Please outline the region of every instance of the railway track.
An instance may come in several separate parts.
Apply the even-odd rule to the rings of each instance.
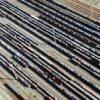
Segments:
[[[98,63],[99,64],[99,63],[96,57],[96,59],[94,58],[94,55],[92,56],[92,55],[90,55],[92,58],[91,60],[93,60],[94,62],[96,61],[96,63],[95,64]],[[81,49],[78,49],[81,50],[81,52],[86,53],[82,50]],[[40,27],[45,28],[44,26],[40,26]],[[85,54],[89,56],[88,53]],[[49,30],[46,30],[48,32]],[[97,65],[98,67],[99,65]],[[77,52],[77,51],[74,51]],[[46,28],[48,28],[46,27]],[[83,48],[85,50],[85,49]],[[85,57],[83,56],[83,57]],[[41,24],[40,24],[41,25]],[[33,27],[33,26],[32,27]],[[61,39],[61,38],[60,39]],[[76,41],[75,41],[76,42]],[[74,43],[75,44],[75,43]],[[72,44],[73,45],[73,44]],[[81,44],[80,44],[81,45]],[[78,47],[77,47],[78,48]],[[95,60],[95,61],[94,61]]]
[[[50,74],[52,72],[48,70],[44,68],[44,72],[45,71],[47,70],[48,74]],[[32,60],[32,61],[36,63],[37,60],[38,62],[38,58],[36,61]],[[66,87],[67,87],[65,83],[63,83]],[[32,69],[36,71],[36,70],[31,67]],[[36,64],[39,66],[42,66],[38,64]],[[60,82],[60,81],[61,80],[57,81]],[[31,56],[31,55],[30,54],[30,56]],[[33,57],[33,56],[32,55],[32,57]],[[36,59],[36,58],[35,57],[35,59]],[[42,69],[43,71],[43,68]],[[39,74],[40,76],[40,73]],[[41,75],[42,75],[42,74],[41,73]],[[52,76],[53,76],[53,75],[52,74]],[[56,78],[57,78],[57,77],[56,76]],[[67,83],[67,82],[66,81],[66,83]],[[58,84],[59,84],[59,83],[58,82]],[[81,96],[81,98],[82,98],[82,97]]]
[[[46,91],[44,90],[46,89],[44,89],[39,85],[35,82],[33,81],[35,80],[33,80],[26,74],[19,69],[13,64],[4,56],[1,54],[0,55],[0,59],[1,61],[0,62],[3,67],[7,69],[6,70],[10,72],[10,74],[11,74],[19,81],[26,86],[30,87],[34,89],[35,88],[38,92],[44,96],[44,98],[47,98],[49,100],[49,98],[50,96],[52,100],[55,100],[55,98]]]
[[[7,34],[7,36],[8,36],[8,35]],[[18,42],[18,41],[17,40],[17,42]]]
[[[48,8],[50,4],[47,2],[48,3],[44,3],[40,1],[39,0],[39,4],[38,1],[32,1],[30,4],[30,2],[26,0],[27,1],[22,1],[22,2],[32,8],[37,10],[37,12],[38,10],[40,14],[41,13],[45,15],[50,18],[50,17],[54,19],[55,19],[55,22],[57,20],[60,24],[65,25],[68,27],[72,26],[70,25],[75,25],[71,27],[74,27],[71,29],[74,29],[74,32],[76,28],[74,28],[78,25],[77,33],[79,29],[84,30],[79,32],[82,32],[81,36],[82,34],[88,34],[92,32],[92,36],[94,33],[95,35],[96,36],[95,32],[96,33],[95,31],[91,30],[88,28],[87,28],[74,20],[70,18],[68,17],[70,16],[67,17],[59,13],[58,14],[56,10],[58,9],[55,9],[57,7],[53,8],[55,7],[52,7],[53,11],[50,10],[50,8]],[[86,29],[87,31],[86,32],[89,32],[87,33],[85,33],[85,31]],[[69,24],[67,25],[67,23],[68,21]],[[98,32],[97,35],[99,35]],[[98,40],[97,38],[96,40]],[[47,6],[44,6],[45,5]],[[49,13],[46,13],[47,12]],[[94,38],[95,40],[95,37]]]
[[[41,75],[47,77],[42,73],[40,72],[42,71],[39,71],[31,67],[34,72],[37,73],[39,74],[37,75]],[[30,59],[37,65],[40,67],[43,67],[37,62],[38,60],[38,58],[35,62],[32,58],[28,58]],[[54,75],[52,75],[52,73],[50,71],[44,68],[44,72],[45,71],[47,70],[49,75],[51,73],[51,78],[52,76],[51,80],[52,79]],[[60,82],[60,81],[58,77],[58,80],[57,77],[55,77],[58,81],[59,80],[58,82]],[[44,80],[48,80],[49,82],[50,84],[50,82],[47,78]],[[26,51],[27,55],[29,54],[27,53]],[[53,85],[52,81],[51,82]],[[55,84],[54,86],[56,87]],[[28,57],[30,57],[29,55]],[[33,56],[32,55],[32,57],[33,57]],[[13,56],[13,58],[14,58],[14,57]],[[36,59],[36,58],[35,57],[35,59]],[[43,71],[43,68],[42,69]],[[43,78],[43,77],[42,76],[42,78]],[[55,79],[55,81],[56,81],[56,80]],[[58,84],[59,84],[60,83],[58,83]],[[67,94],[67,96],[68,96],[68,95]],[[70,96],[69,97],[70,99]]]
[[[0,13],[8,19],[14,23],[21,27],[25,30],[43,41],[60,52],[68,57],[69,57],[70,62],[79,66],[84,70],[90,74],[95,78],[99,80],[100,78],[99,73],[100,75],[100,69],[99,71],[100,63],[100,57],[98,45],[99,45],[99,29],[95,27],[97,25],[96,24],[89,21],[88,25],[84,26],[85,24],[87,24],[80,20],[80,19],[84,19],[83,17],[78,20],[74,21],[77,17],[73,18],[73,16],[77,16],[74,14],[68,10],[68,11],[60,14],[58,14],[64,9],[52,1],[50,2],[46,0],[46,1],[41,2],[40,0],[36,1],[31,1],[24,0],[26,1],[20,1],[20,2],[25,4],[33,9],[33,8],[39,12],[42,13],[37,20],[36,18],[35,18],[16,7],[4,0],[5,1],[0,1]],[[0,23],[0,33],[1,31],[0,40],[0,46],[1,46],[5,49],[11,54],[12,54],[12,59],[16,62],[20,64],[22,66],[26,68],[26,67],[30,69],[39,76],[45,81],[67,98],[72,99],[82,99],[84,100],[88,98],[89,99],[99,99],[98,93],[100,92],[100,87],[95,84],[84,77],[77,72],[72,69],[68,66],[62,63],[51,57],[42,51],[37,47],[38,45],[37,43],[24,36],[23,34],[17,31],[9,25],[5,25]],[[11,63],[8,59],[1,54],[0,55],[0,63],[1,63],[3,67],[7,68],[12,74],[17,75],[13,77],[17,78],[18,74],[20,75],[18,78],[19,81],[26,86],[31,86],[33,85],[28,82],[30,81],[34,83],[36,86],[36,83],[29,77],[23,72],[21,72],[21,70],[16,68],[16,66],[12,65],[7,67],[9,61],[9,63]],[[49,100],[49,97],[55,100],[55,98],[39,85],[37,85],[39,89],[39,93]],[[55,64],[61,68],[81,82],[81,84],[77,81],[72,79],[61,71],[55,66]],[[72,24],[76,25],[79,31],[84,33],[82,36],[74,30],[71,28]],[[37,67],[35,68],[30,65],[26,59],[34,63]],[[17,55],[11,48],[13,48],[19,52],[22,56]],[[68,12],[70,12],[72,16],[70,17],[68,16]],[[35,53],[32,49],[35,49],[39,54]],[[88,86],[89,88],[85,89],[84,84]],[[88,91],[91,89],[96,92],[96,93]],[[70,26],[71,29],[66,28],[66,25]],[[32,31],[33,27],[37,32]],[[87,37],[91,37],[91,40],[88,40]],[[87,41],[88,42],[84,42],[84,39],[87,39]],[[58,11],[57,8],[60,10],[59,13],[56,13]],[[11,67],[14,67],[15,69],[13,71]],[[66,20],[67,24],[63,22]],[[54,64],[50,64],[51,61]],[[83,30],[86,29],[84,32],[81,30]],[[62,88],[61,86],[63,86],[63,90]],[[75,27],[72,28],[76,29]],[[50,7],[50,9],[47,8]],[[43,58],[46,57],[46,59]],[[55,8],[52,7],[54,6]],[[45,12],[47,11],[48,13]],[[84,27],[83,29],[81,28]],[[25,60],[24,57],[26,58]],[[47,61],[49,60],[50,62]]]

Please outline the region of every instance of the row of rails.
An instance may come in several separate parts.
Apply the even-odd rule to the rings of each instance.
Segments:
[[[83,25],[80,24],[78,22],[74,21],[72,19],[69,19],[69,17],[66,17],[62,15],[53,11],[53,12],[47,11],[47,8],[43,7],[43,6],[41,6],[42,5],[34,1],[33,3],[34,3],[34,5],[31,4],[31,3],[27,3],[27,2],[23,1],[23,3],[24,3],[30,6],[31,8],[33,8],[39,11],[41,13],[45,14],[46,15],[53,18],[53,19],[56,19],[57,21],[60,21],[60,23],[63,23],[65,25],[66,24],[68,28],[70,25],[69,24],[65,23],[65,21],[60,20],[59,18],[56,17],[59,17],[62,18],[63,20],[65,20],[71,24],[71,27],[69,27],[77,31],[79,31],[85,34],[85,35],[87,35],[87,32],[82,31],[74,26],[73,26],[73,23],[74,23],[74,25],[76,25],[76,24],[80,26],[82,30],[84,28],[87,29],[88,31],[91,31],[93,34],[94,32],[96,33],[95,31],[93,31],[88,28],[85,28],[85,26],[84,27],[82,27]],[[47,13],[45,12],[46,9]],[[50,15],[49,13],[51,13]],[[41,8],[43,8],[41,9]],[[44,9],[42,10],[42,9]],[[56,15],[54,16],[54,15]],[[99,33],[97,32],[97,33]],[[96,39],[94,38],[94,39]],[[48,12],[49,12],[49,13]],[[72,24],[71,23],[72,23]],[[59,24],[58,25],[59,25]],[[89,35],[88,35],[89,36]],[[97,40],[97,39],[96,40]]]
[[[60,13],[64,14],[65,16],[68,11],[68,14],[72,17],[74,17],[76,21],[78,21],[84,25],[88,26],[87,27],[95,29],[99,31],[100,31],[99,27],[99,23],[98,22],[94,22],[93,20],[86,18],[88,17],[83,16],[75,11],[70,9],[71,8],[68,8],[63,5],[59,3],[54,2],[56,1],[50,0],[52,1],[46,0],[47,1],[53,4],[50,4],[51,8],[53,5],[55,9],[56,8],[60,10]],[[94,27],[95,27],[96,28],[94,28]]]
[[[54,86],[57,87],[57,85],[55,86],[55,83],[53,81],[55,81],[58,84],[60,85],[61,84],[61,79],[57,78],[58,77],[52,74],[53,72],[49,71],[47,68],[42,66],[42,64],[45,65],[40,61],[33,54],[32,57],[30,57],[31,55],[28,56],[29,59],[31,59],[35,64],[40,67],[44,72],[41,71],[41,70],[32,67],[32,66],[29,65],[27,62],[27,61],[24,60],[24,58],[22,58],[15,54],[15,55],[12,56],[13,59],[16,61],[19,62],[19,64],[21,64],[23,67],[26,67],[26,66],[30,68],[31,67],[32,70],[47,81],[50,83],[52,83]],[[10,39],[10,36],[7,35],[7,38],[9,38]],[[27,52],[25,52],[25,50],[24,50],[24,53],[27,53],[27,55],[29,54]],[[9,48],[10,52],[12,52],[13,55],[13,52]],[[67,96],[69,96],[68,94]],[[71,99],[71,96],[70,99]],[[34,60],[34,59],[36,59]],[[58,88],[60,88],[58,87]],[[3,38],[4,39],[4,38]],[[14,42],[14,41],[13,42]],[[13,43],[14,44],[14,43]],[[29,58],[30,57],[30,58]],[[34,59],[33,59],[34,58]]]
[[[44,96],[44,98],[48,98],[45,100],[55,100],[55,99],[51,94],[46,91],[45,90],[45,89],[40,86],[40,85],[35,82],[33,82],[35,81],[31,79],[33,78],[30,78],[27,74],[22,71],[17,67],[13,64],[11,64],[13,63],[9,61],[6,57],[1,54],[0,55],[0,63],[11,75],[12,73],[12,77],[13,76],[24,85],[24,86],[29,87],[33,89],[36,89],[40,94]],[[49,99],[50,98],[52,99]]]
[[[63,33],[66,36],[67,35],[67,38],[69,36],[69,38],[70,38],[75,41],[76,43],[78,43],[89,50],[89,51],[95,52],[96,54],[98,54],[98,57],[99,57],[100,54],[99,54],[100,53],[99,50],[97,50],[83,43],[83,42],[79,41],[73,37],[72,36]],[[48,12],[50,11],[47,12],[47,11],[43,10],[41,8],[39,8],[36,6],[35,7],[37,7],[39,9],[42,10],[42,11],[39,12],[43,12],[46,13],[47,15],[50,15],[49,17],[51,16],[52,18],[56,18],[57,19],[55,16],[53,16],[50,14]],[[59,23],[57,23],[55,22],[55,19],[53,21],[51,21],[53,26],[56,23],[56,25],[59,25]],[[99,47],[99,42],[100,42],[100,40],[96,38],[94,38],[98,43],[96,46]],[[96,61],[96,63],[98,63],[98,66],[99,66],[99,58],[97,58],[98,59],[98,61],[94,60],[94,56],[92,56],[93,59],[92,59],[95,62]],[[82,36],[80,34],[81,40],[84,40],[85,38],[82,39]],[[89,39],[88,42],[91,43],[91,46],[93,42],[90,41]],[[93,36],[88,34],[89,36],[93,38]],[[44,18],[45,20],[49,18],[47,17]],[[67,31],[69,34],[72,33]],[[88,56],[90,55],[90,53],[88,53],[89,54]],[[60,26],[63,26],[60,24]],[[73,34],[75,35],[75,32]],[[83,49],[82,47],[79,47]],[[81,53],[83,50],[81,50]],[[74,45],[76,45],[75,43]],[[83,52],[83,53],[85,53]],[[31,6],[32,7],[32,6]],[[50,21],[50,20],[49,20]],[[60,22],[61,23],[61,22]],[[70,26],[70,25],[69,25]],[[62,27],[61,27],[62,28]],[[69,30],[70,31],[70,30]],[[99,35],[99,34],[98,34]],[[79,36],[79,35],[78,36]],[[79,37],[78,37],[79,38]],[[86,39],[87,40],[87,39]],[[86,50],[86,49],[85,49]],[[95,59],[96,59],[96,58]]]
[[[22,67],[27,67],[25,66],[29,67],[36,73],[49,82],[53,84],[56,88],[57,86],[56,84],[56,86],[55,85],[54,81],[55,83],[56,82],[59,86],[60,85],[63,84],[65,87],[71,90],[75,93],[75,91],[72,90],[66,83],[72,84],[70,82],[70,81],[65,82],[67,81],[63,82],[62,82],[61,78],[57,78],[58,76],[57,75],[55,76],[52,70],[48,69],[47,70],[47,66],[45,67],[42,66],[42,63],[44,65],[42,62],[37,59],[36,58],[38,57],[34,57],[35,59],[35,60],[31,58],[29,58],[31,55],[27,57],[38,66],[40,67],[38,68],[40,68],[45,72],[43,72],[40,70],[32,67],[27,63],[28,62],[24,60],[24,58],[19,57],[19,56],[14,53],[13,53],[9,48],[8,51],[9,49],[11,53],[12,52],[12,54],[15,54],[15,55],[12,56],[12,57],[15,61],[20,62],[18,63],[24,66]],[[78,95],[76,91],[76,96],[77,95],[81,98],[79,94]],[[12,38],[8,37],[8,36],[7,34],[7,38],[11,38],[9,39],[13,38],[11,37]],[[53,80],[54,82],[53,83],[52,82]],[[62,90],[64,91],[63,88]],[[68,98],[68,93],[67,96]],[[45,79],[44,77],[45,75]],[[4,41],[4,38],[3,39]],[[18,41],[17,42],[18,44]],[[51,82],[50,81],[51,79]]]
[[[52,94],[50,94],[47,90],[46,92],[44,88],[43,88],[30,77],[25,73],[22,71],[21,70],[21,69],[17,67],[17,66],[12,63],[14,62],[9,61],[4,55],[0,54],[0,65],[4,66],[2,67],[4,68],[16,79],[24,85],[24,86],[29,87],[33,89],[36,89],[43,97],[44,95],[44,99],[49,100],[55,100],[55,99]],[[24,96],[23,99],[21,100],[24,100]]]
[[[91,65],[90,68],[92,68],[94,72],[96,70],[92,68]],[[82,64],[86,66],[88,66],[86,64]],[[68,52],[69,53],[69,52]],[[88,67],[89,67],[89,66]]]
[[[45,18],[45,19],[49,17],[50,19],[47,19],[47,21],[49,20],[49,22],[51,22],[54,23],[54,21],[53,21],[54,18],[57,17],[58,14],[59,18],[62,18],[65,21],[67,19],[69,23],[72,23],[72,25],[75,25],[75,26],[80,25],[81,26],[81,28],[86,28],[85,25],[83,26],[83,25],[81,25],[81,24],[72,18],[72,19],[69,19],[70,18],[70,16],[67,17],[63,15],[63,16],[60,13],[54,14],[55,12],[53,13],[53,16],[47,15],[47,17],[46,17],[46,15],[44,16],[44,15],[42,15],[40,17],[42,17],[44,19]],[[67,29],[68,30],[69,29],[64,26],[64,25],[61,25],[60,23],[57,23],[57,22],[55,23],[56,24],[56,27],[58,25],[58,27],[60,27],[61,29],[66,30]],[[80,36],[81,39],[83,38],[84,41],[85,37],[82,37],[82,35],[80,34],[78,36]],[[87,38],[88,42],[90,41]],[[46,3],[49,6],[49,4]],[[75,24],[73,24],[73,21]],[[54,10],[56,11],[57,9]],[[50,17],[52,17],[51,19]],[[68,26],[69,27],[70,25]],[[55,15],[55,17],[54,16]],[[78,24],[76,25],[76,24]],[[88,29],[89,30],[89,28]],[[77,36],[77,34],[76,35]],[[92,43],[90,42],[92,44]],[[55,8],[55,7],[54,7]],[[59,10],[60,11],[60,10]],[[57,11],[58,12],[58,11]],[[65,20],[64,19],[65,19]],[[73,19],[73,20],[72,19]],[[74,28],[74,27],[73,27]],[[95,31],[94,31],[95,32]],[[75,33],[75,32],[74,32]],[[74,34],[75,35],[75,34]]]
[[[78,34],[78,35],[76,34],[76,37],[80,37],[81,38],[81,42],[82,40],[84,41],[87,40],[86,42],[88,42],[88,44],[90,44],[92,46],[92,45],[96,47],[97,46],[97,48],[100,46],[98,45],[93,42],[82,36],[81,34]],[[55,20],[49,19],[48,16],[44,16],[44,15],[42,15],[43,19],[47,20],[46,19],[49,20],[49,22],[52,22],[53,24],[59,25],[61,27],[61,29],[67,29],[68,31],[69,31],[69,34],[71,30],[68,30],[65,26],[63,26],[62,25],[54,21]],[[39,12],[43,12],[43,13],[46,13],[43,10]],[[95,38],[95,40],[98,40],[99,43],[99,39],[97,39]],[[51,16],[53,19],[55,16]],[[72,34],[75,35],[75,32]],[[31,4],[31,7],[32,7],[32,4]],[[36,8],[40,10],[39,8]],[[94,51],[99,52],[95,50]],[[91,49],[91,50],[93,50]],[[49,12],[49,11],[48,12]],[[49,17],[50,17],[50,16]],[[62,27],[61,26],[62,26]],[[89,48],[89,47],[88,47]]]
[[[72,59],[73,57],[73,54],[69,53],[71,52],[66,52]],[[64,49],[60,48],[61,50],[65,52],[66,51]],[[74,59],[79,60],[77,59],[76,58],[76,57],[74,57]],[[93,70],[93,73],[96,73],[94,71],[96,70]],[[58,48],[59,48],[59,46],[55,46]],[[88,83],[90,84],[90,82],[85,82]],[[93,87],[95,86],[94,84]],[[22,26],[22,25],[21,24],[21,26]],[[86,64],[85,63],[85,65],[86,65]],[[89,67],[90,67],[90,66],[89,65]]]
[[[14,48],[14,45],[18,45],[20,48],[18,48],[15,46],[16,49],[18,49],[19,53],[20,52],[34,63],[38,66],[40,66],[38,67],[42,69],[41,70],[33,67],[27,63],[28,62],[23,59],[25,58],[22,58],[17,55],[16,54],[17,53],[15,53],[6,47],[6,49],[7,49],[13,54],[14,54],[12,57],[15,61],[19,62],[19,65],[20,63],[23,67],[27,67],[26,66],[30,68],[41,77],[46,81],[53,85],[54,87],[70,99],[74,99],[74,97],[69,94],[64,90],[63,89],[61,90],[59,86],[62,82],[61,83],[61,78],[58,78],[56,74],[56,77],[51,70],[50,72],[50,69],[47,69],[47,67],[44,63],[43,65],[43,61],[42,63],[41,61],[37,59],[36,55],[32,55],[35,53],[33,51],[31,55],[29,52],[27,52],[30,50],[28,48],[23,45],[13,44],[15,43],[13,39],[11,41],[11,38],[14,38],[12,37],[14,36],[10,37],[10,36],[8,33],[7,36],[5,34],[4,37],[0,37],[4,40],[7,41],[8,44],[9,41],[5,40],[5,37],[9,39],[10,39],[10,41],[12,42],[13,41],[12,45],[13,45]],[[70,89],[72,88],[68,87],[64,82],[64,84],[66,88],[70,88]],[[24,51],[26,50],[21,48],[24,48],[24,47],[28,49],[28,51],[27,51]],[[19,42],[19,38],[18,37],[17,44]],[[2,31],[4,34],[3,30]],[[42,67],[45,66],[46,66],[46,67]],[[20,38],[21,40],[21,37]]]
[[[60,78],[55,77],[57,79],[57,81],[54,81],[58,84],[61,84],[62,83],[66,88],[70,88],[70,90],[74,92],[75,93],[75,91],[74,91],[69,87],[68,86],[68,85],[64,83],[69,83],[71,85],[75,87],[84,94],[90,98],[93,98],[93,96],[90,96],[92,95],[87,92],[83,90],[85,89],[80,88],[71,81],[64,82],[58,79],[64,79],[62,77]],[[17,61],[22,65],[26,67],[26,66],[30,66],[24,59],[25,58],[18,57],[18,55],[17,55],[10,50],[11,49],[8,49],[10,53],[11,51],[13,55],[14,53],[14,56],[12,58]],[[54,79],[54,76],[51,72],[52,72],[54,71],[49,71],[47,68],[46,70],[47,66],[44,68],[43,67],[44,66],[42,66],[37,63],[39,67],[42,67],[42,70],[44,70],[45,73],[46,71],[45,75],[47,72],[47,76],[50,75],[49,77],[52,79],[53,77]],[[70,69],[70,67],[67,67],[67,69],[71,74],[75,75],[75,74],[81,77],[78,73],[72,71],[74,70]],[[38,61],[40,60],[36,59],[38,57],[35,57],[36,61],[33,60],[35,59],[29,58],[30,57],[32,56],[30,55],[31,56],[24,55],[26,56],[32,61],[35,62],[35,65],[37,60]],[[34,69],[33,68],[31,67],[32,68],[32,71],[33,69],[35,73],[36,72],[40,75],[39,73],[41,72],[41,71],[38,73],[38,70]],[[23,46],[20,46],[22,50],[21,53],[23,52],[24,54],[24,50],[26,49],[22,49],[23,47],[24,48],[24,44]],[[14,38],[13,37],[9,37],[9,35],[8,33],[7,38],[10,38],[10,40],[11,42],[11,38]],[[19,40],[20,42],[21,40],[22,35],[20,38],[18,38],[17,44]],[[16,35],[14,34],[16,33],[12,32],[12,36]],[[2,43],[2,45],[7,49],[7,47],[5,47]],[[80,97],[80,95],[76,93],[79,97]],[[41,73],[41,77],[43,74],[44,73]],[[9,29],[8,32],[10,32]],[[2,39],[5,40],[5,38]],[[12,44],[13,46],[15,45],[13,44]],[[7,43],[9,42],[8,40]],[[61,63],[60,65],[62,66]],[[3,27],[4,29],[4,26]],[[16,37],[17,39],[17,36]],[[23,44],[23,41],[22,42]],[[24,61],[24,64],[23,62]]]
[[[97,53],[94,49],[91,49],[91,50],[96,52]],[[90,48],[84,45],[86,47],[89,49]],[[77,41],[76,39],[75,43]],[[81,46],[81,43],[80,44]]]
[[[42,18],[43,21],[47,21],[49,24],[53,24],[54,25],[54,27],[56,27],[62,30],[62,31],[64,31],[64,32],[69,32],[67,34],[74,36],[75,38],[85,43],[85,44],[89,45],[90,47],[94,47],[95,49],[94,50],[95,52],[98,52],[98,49],[100,49],[99,44],[95,42],[94,42],[94,40],[89,40],[87,36],[83,36],[79,33],[74,32],[72,30],[68,29],[68,27],[66,27],[61,24],[57,22],[56,22],[55,21],[47,17],[47,16],[41,15],[40,18]],[[45,20],[44,20],[45,19]],[[69,33],[70,33],[70,34]],[[96,39],[95,40],[96,40]],[[92,50],[93,51],[93,50]]]
[[[68,29],[70,34],[71,33],[70,30],[63,25],[67,24],[65,25],[68,25],[66,26],[74,30],[75,32],[75,29],[77,33],[78,32],[80,31],[82,33],[81,36],[79,33],[78,36],[80,36],[82,41],[83,39],[84,41],[84,36],[82,37],[82,34],[90,38],[91,38],[97,42],[99,43],[100,42],[99,39],[98,39],[90,34],[89,34],[86,32],[85,32],[78,28],[75,27],[77,26],[76,23],[75,25],[76,21],[74,21],[71,19],[69,19],[69,18],[62,15],[58,13],[53,11],[54,12],[52,12],[45,7],[41,6],[41,3],[38,3],[34,1],[33,3],[35,4],[33,6],[32,4],[28,2],[22,1],[24,3],[30,7],[35,9],[39,11],[41,13],[45,15],[43,15],[39,16],[43,18],[41,19],[46,19],[48,21],[49,20],[49,22],[51,22],[57,26],[61,28],[59,29],[62,29],[66,31],[68,31]],[[81,26],[82,30],[83,29],[82,25],[78,23],[77,24]],[[92,41],[86,41],[91,43],[88,44],[94,44],[90,42]],[[66,21],[64,19],[68,19],[66,20],[68,23],[64,22]],[[57,22],[52,21],[54,20],[57,21]],[[94,34],[95,36],[95,31],[93,32]],[[48,19],[48,16],[49,18],[51,19]],[[57,23],[58,21],[60,23]],[[89,27],[88,30],[90,30]],[[61,18],[63,19],[58,19]],[[73,21],[74,23],[73,25]],[[77,36],[77,34],[75,35]],[[47,16],[47,19],[46,17]],[[58,17],[60,18],[57,18]]]
[[[25,1],[19,1],[31,7],[32,8],[33,8],[39,11],[39,12],[44,14],[50,16],[53,16],[53,18],[58,18],[56,20],[60,21],[61,22],[66,25],[68,24],[63,22],[65,21],[75,26],[76,28],[76,26],[82,30],[84,30],[84,32],[89,32],[95,35],[95,34],[98,35],[98,31],[96,30],[92,30],[95,28],[91,28],[85,26],[87,25],[84,25],[78,21],[77,22],[78,18],[77,20],[70,16],[68,16],[69,14],[70,13],[62,14],[63,12],[62,10],[62,13],[58,11],[61,11],[59,7],[59,10],[57,6],[56,8],[55,5],[51,5],[53,4],[46,1],[41,1],[39,0],[37,1],[38,0],[34,1],[29,0],[31,1],[23,0]],[[43,10],[47,11],[47,12],[46,14]],[[50,9],[54,10],[52,11],[48,9]],[[58,19],[60,18],[63,20]],[[50,13],[50,15],[49,14],[47,13]],[[33,4],[35,5],[32,5]]]
[[[95,73],[95,68],[94,70],[93,66],[88,65],[82,61],[79,61],[81,60],[74,56],[74,58],[72,54],[71,55],[72,60],[71,58],[71,60],[83,67],[83,68],[93,75],[99,78],[99,75],[97,73]],[[69,56],[70,53],[71,52],[67,52]],[[47,28],[46,27],[46,29],[47,29]],[[52,33],[52,32],[51,31],[51,33]],[[88,68],[87,69],[87,67],[88,67]],[[91,69],[91,70],[90,71],[90,69]],[[97,72],[99,71],[96,71]]]

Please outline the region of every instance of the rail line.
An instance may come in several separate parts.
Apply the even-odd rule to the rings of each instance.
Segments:
[[[99,62],[97,61],[97,59],[94,58],[94,56],[90,55],[92,57],[92,60],[95,62],[96,61],[96,63],[95,64],[98,63],[98,65],[97,66],[99,66]],[[83,50],[79,49],[79,50],[81,50],[81,52],[84,52],[85,53]],[[44,26],[41,26],[42,28],[44,28]],[[49,31],[46,29],[47,27],[45,29],[46,29],[46,31]],[[33,27],[33,24],[32,24],[32,27]],[[88,54],[87,52],[86,54]],[[85,49],[83,48],[85,50]],[[41,24],[40,25],[41,25]],[[61,38],[60,39],[61,39]],[[74,43],[75,44],[75,43]],[[73,45],[73,44],[72,44]],[[88,55],[89,56],[89,55]]]
[[[0,1],[0,13],[1,17],[5,17],[25,30],[52,47],[61,53],[68,57],[70,62],[78,66],[87,73],[91,74],[92,76],[98,80],[100,79],[100,59],[99,44],[100,40],[99,37],[99,28],[97,28],[97,24],[87,19],[82,17],[82,15],[80,19],[74,20],[80,15],[77,15],[71,11],[69,10],[65,11],[63,7],[59,4],[58,5],[52,1],[51,2],[47,0],[42,2],[39,0],[30,1],[24,0],[16,0],[18,1],[37,11],[42,14],[37,19],[34,17],[6,1],[7,0],[4,0]],[[16,62],[19,63],[20,66],[29,68],[31,70],[40,77],[61,94],[67,98],[76,100],[79,99],[100,99],[100,98],[97,93],[100,93],[100,87],[97,85],[92,81],[90,81],[85,77],[80,74],[79,73],[63,63],[57,60],[45,53],[42,49],[37,46],[40,44],[38,44],[27,37],[13,28],[9,25],[5,25],[0,23],[0,46],[1,46],[8,52],[12,55],[11,59]],[[0,64],[9,72],[19,81],[25,86],[29,87],[34,88],[42,95],[43,95],[45,99],[56,100],[56,98],[51,94],[34,81],[32,78],[27,75],[27,73],[23,72],[18,68],[4,56],[5,55],[0,54]],[[89,21],[90,22],[86,24],[85,22],[81,21],[81,19],[85,20],[84,19]],[[37,66],[34,67],[29,64],[30,61]],[[69,75],[66,74],[62,72],[59,68],[66,71]],[[76,79],[74,80],[68,76],[70,75],[74,77]],[[71,15],[70,17],[68,14],[69,12]],[[89,37],[92,39],[88,40],[88,38]],[[88,88],[84,87],[85,84]],[[93,91],[88,91],[91,89]],[[76,16],[75,18],[72,16]],[[87,39],[87,42],[83,42],[86,41]],[[68,26],[68,28],[65,27]],[[18,54],[16,52],[17,50]]]

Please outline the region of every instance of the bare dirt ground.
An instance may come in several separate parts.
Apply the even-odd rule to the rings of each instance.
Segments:
[[[100,9],[100,0],[79,0],[84,2],[92,5],[95,6]]]

